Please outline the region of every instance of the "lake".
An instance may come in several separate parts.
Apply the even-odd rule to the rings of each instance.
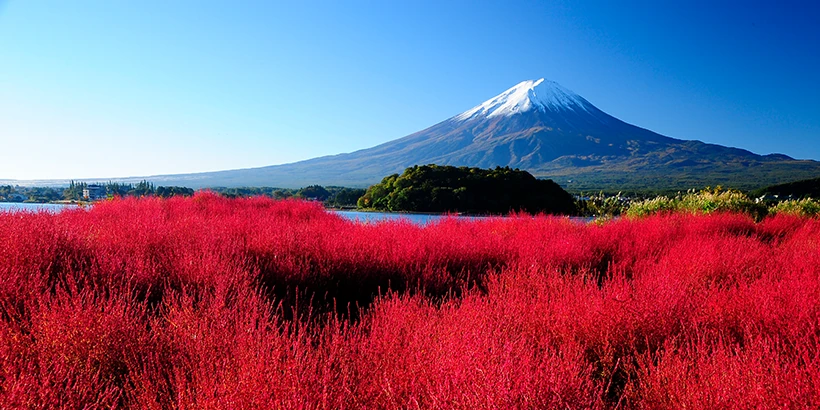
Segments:
[[[347,219],[360,222],[375,222],[387,220],[397,220],[404,219],[420,225],[425,225],[429,223],[438,221],[447,217],[446,215],[436,214],[420,214],[398,213],[365,212],[351,211],[331,211]],[[456,216],[457,218],[476,219],[481,219],[485,217],[467,216]]]
[[[361,222],[373,222],[404,219],[415,224],[424,225],[438,221],[447,217],[446,215],[436,214],[383,213],[379,212],[339,211],[332,210],[328,212],[333,212],[349,220]],[[76,205],[50,204],[24,203],[12,203],[0,202],[0,212],[8,211],[12,212],[19,211],[36,212],[40,211],[53,212],[58,212],[64,209],[76,207]],[[473,220],[487,218],[478,216],[455,216],[458,218],[463,218]],[[582,218],[574,217],[570,219],[580,222],[589,222],[594,218]]]
[[[392,220],[405,219],[411,222],[422,225],[437,221],[444,218],[444,215],[436,214],[408,214],[390,213],[368,212],[346,211],[329,211],[337,214],[347,219],[362,222],[374,222],[386,220]],[[7,211],[19,211],[36,212],[40,211],[55,212],[77,206],[75,205],[51,204],[27,203],[12,203],[0,202],[0,212]],[[464,217],[473,219],[478,217]]]
[[[361,212],[355,211],[332,211],[348,219],[360,222],[375,222],[387,220],[394,220],[405,219],[416,224],[423,225],[436,222],[448,217],[447,215],[437,214],[422,214],[400,213]],[[588,223],[594,220],[594,217],[569,217],[570,220],[580,223]],[[487,216],[454,216],[460,219],[477,220],[491,218]]]
[[[54,212],[58,212],[65,209],[76,207],[78,205],[62,204],[51,204],[29,203],[20,203],[0,202],[0,212],[9,211],[21,211],[36,212],[41,211]]]

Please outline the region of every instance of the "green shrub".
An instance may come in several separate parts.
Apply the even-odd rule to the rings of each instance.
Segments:
[[[778,213],[805,216],[816,216],[820,215],[820,201],[808,198],[804,199],[796,200],[788,200],[780,202],[770,208],[770,213],[775,214],[780,214]]]
[[[678,209],[678,204],[676,198],[669,198],[665,196],[659,196],[654,198],[632,203],[626,211],[626,215],[630,217],[639,217],[646,216],[651,214],[674,211]]]
[[[596,195],[591,195],[582,199],[577,200],[576,206],[578,210],[578,215],[587,216],[609,218],[619,216],[625,212],[629,205],[629,199],[621,196],[621,192],[613,196],[600,193]]]
[[[743,193],[735,190],[723,190],[719,187],[713,190],[706,189],[696,193],[689,193],[682,197],[682,209],[697,213],[726,212],[732,212],[745,213],[761,217],[766,215],[766,207],[756,202]]]
[[[735,190],[728,190],[718,187],[713,189],[707,188],[700,191],[689,191],[685,194],[679,194],[672,198],[663,196],[633,203],[626,212],[626,216],[639,217],[657,213],[670,212],[704,213],[723,212],[746,213],[759,220],[763,218],[768,212],[766,206],[751,199],[743,193]]]

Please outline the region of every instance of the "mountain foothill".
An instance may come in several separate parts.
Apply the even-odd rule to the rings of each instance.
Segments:
[[[720,186],[749,190],[820,176],[820,161],[798,160],[782,154],[759,155],[743,149],[691,140],[671,138],[620,120],[604,112],[582,97],[552,81],[540,79],[524,81],[496,96],[464,112],[418,132],[371,148],[281,165],[204,173],[137,177],[161,185],[176,185],[197,188],[211,187],[266,186],[297,188],[310,185],[341,186],[364,188],[377,183],[385,176],[400,173],[408,167],[429,164],[486,168],[507,167],[525,170],[539,178],[551,179],[570,191],[607,190],[683,190],[708,186]],[[130,182],[126,179],[107,178],[116,182]]]

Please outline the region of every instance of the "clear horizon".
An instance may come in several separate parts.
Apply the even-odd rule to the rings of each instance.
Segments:
[[[319,2],[307,4],[244,2],[240,5],[193,1],[161,2],[4,2],[0,0],[0,110],[5,128],[0,137],[0,179],[71,179],[132,177],[214,171],[275,165],[367,148],[414,133],[467,110],[522,81],[544,77],[574,91],[605,112],[627,122],[667,136],[742,148],[760,154],[781,153],[800,159],[820,160],[820,32],[815,26],[820,19],[820,6],[807,1],[776,4],[692,2],[681,4],[611,5],[607,2],[517,2],[501,5],[466,2],[396,4]]]

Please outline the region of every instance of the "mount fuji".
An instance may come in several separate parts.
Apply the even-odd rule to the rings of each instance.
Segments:
[[[350,153],[321,157],[295,163],[256,168],[182,175],[155,176],[146,178],[158,184],[198,187],[219,186],[261,186],[298,187],[314,184],[364,187],[413,165],[430,164],[481,167],[509,166],[526,170],[539,177],[551,178],[566,188],[576,190],[625,190],[658,189],[674,190],[717,185],[746,189],[820,176],[820,162],[794,159],[781,154],[759,155],[746,150],[690,140],[675,139],[629,124],[603,112],[581,96],[552,81],[540,79],[524,81],[464,112],[416,133],[370,148]]]

